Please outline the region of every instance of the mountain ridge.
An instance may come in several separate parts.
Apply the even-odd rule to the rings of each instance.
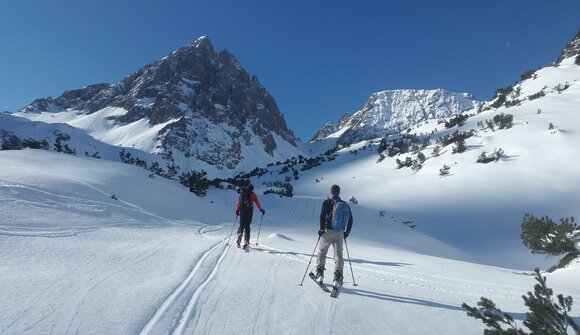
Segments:
[[[458,114],[466,110],[478,107],[480,103],[469,93],[456,93],[441,89],[426,90],[422,89],[399,89],[375,92],[369,98],[362,109],[350,116],[342,116],[338,126],[333,127],[328,123],[316,134],[311,141],[317,141],[329,137],[337,137],[337,144],[349,144],[381,137],[401,131],[426,120],[447,118]],[[335,128],[334,132],[328,133]]]
[[[148,151],[162,156],[168,165],[173,164],[185,171],[194,168],[225,170],[247,169],[278,159],[284,159],[299,152],[297,148],[298,140],[288,127],[274,99],[259,82],[257,76],[248,74],[233,54],[226,50],[216,52],[209,38],[203,36],[163,58],[145,66],[114,85],[103,83],[66,91],[56,99],[50,97],[37,99],[14,114],[34,120],[51,123],[54,114],[67,112],[75,114],[68,118],[60,118],[60,122],[73,123],[97,139],[115,145],[145,150],[155,143]],[[155,134],[149,134],[145,144],[122,141],[111,142],[108,136],[91,131],[91,125],[82,124],[79,119],[111,108],[118,108],[118,112],[94,119],[110,129],[122,127],[128,124],[145,123],[151,128],[162,125]],[[245,162],[244,147],[254,147],[259,154],[253,156],[254,162]]]

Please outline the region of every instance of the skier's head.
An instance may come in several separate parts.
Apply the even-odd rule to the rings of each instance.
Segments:
[[[247,187],[250,192],[253,192],[254,188],[255,187],[251,184],[249,185],[247,186],[249,187]]]
[[[330,189],[330,194],[334,197],[338,197],[340,194],[340,187],[337,185],[332,185]]]

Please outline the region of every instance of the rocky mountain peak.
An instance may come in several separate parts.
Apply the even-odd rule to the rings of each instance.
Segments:
[[[362,109],[351,116],[343,115],[340,120],[337,129],[342,131],[337,143],[344,144],[349,144],[385,136],[390,133],[399,132],[422,121],[449,117],[478,106],[479,102],[475,100],[471,94],[450,92],[442,89],[427,90],[413,89],[402,89],[398,90],[390,90],[373,93],[366,102]],[[316,135],[322,135],[331,128],[325,127]]]
[[[339,130],[339,128],[332,122],[327,122],[311,139],[309,142],[315,142],[319,140],[321,140],[325,138]]]
[[[165,57],[146,66],[113,85],[99,84],[65,92],[56,99],[48,98],[38,99],[18,112],[23,114],[64,111],[74,109],[78,115],[89,115],[111,107],[122,108],[127,112],[107,116],[108,120],[118,125],[129,124],[145,119],[149,125],[164,125],[158,133],[158,144],[155,150],[161,154],[173,151],[180,152],[188,159],[198,159],[210,165],[224,165],[220,168],[233,169],[244,160],[242,153],[244,147],[259,144],[266,155],[273,157],[280,141],[285,141],[284,146],[297,147],[297,138],[288,127],[274,99],[259,82],[256,76],[250,76],[233,54],[226,50],[216,52],[209,38],[203,36],[176,50]]]
[[[350,114],[346,113],[345,113],[340,117],[338,125],[338,129],[342,129],[348,122],[351,116]]]
[[[580,29],[577,34],[575,36],[565,47],[557,61],[556,64],[560,64],[564,59],[580,55]]]

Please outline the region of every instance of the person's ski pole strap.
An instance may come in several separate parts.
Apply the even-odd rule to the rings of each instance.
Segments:
[[[312,261],[312,257],[313,258],[320,240],[321,236],[319,236],[317,241],[310,259],[305,271],[304,275],[300,284],[300,286],[303,286],[303,283],[307,273],[310,265]]]
[[[348,245],[345,238],[344,240],[347,253],[348,258],[351,271],[351,273],[353,280],[353,286],[358,286],[355,281],[354,275],[353,271],[350,257],[348,247]]]

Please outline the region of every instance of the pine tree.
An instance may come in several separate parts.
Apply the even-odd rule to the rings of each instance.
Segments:
[[[426,156],[421,152],[420,151],[417,155],[417,159],[421,164],[425,162],[426,160]]]
[[[500,149],[495,149],[494,152],[493,156],[494,156],[495,161],[499,161],[499,160],[502,156],[504,153],[503,149],[499,148]]]
[[[422,167],[422,162],[418,159],[415,160],[414,159],[411,168],[413,172],[417,173]]]
[[[489,328],[484,330],[484,335],[525,335],[526,333],[520,328],[518,328],[516,323],[510,315],[497,308],[494,302],[482,296],[480,300],[477,304],[479,308],[470,306],[465,303],[462,304],[462,308],[466,309],[468,317],[469,316],[480,320]],[[507,326],[507,330],[503,328]]]
[[[462,306],[467,312],[468,316],[481,320],[488,328],[484,330],[484,334],[495,335],[568,335],[568,328],[572,329],[576,335],[580,335],[580,328],[568,313],[571,311],[573,300],[571,296],[564,297],[561,293],[557,297],[557,301],[553,302],[553,290],[547,287],[546,282],[546,278],[541,275],[540,271],[536,267],[535,272],[535,278],[538,283],[534,287],[534,293],[530,292],[522,296],[526,305],[530,310],[525,314],[526,318],[523,323],[532,333],[526,332],[518,327],[512,316],[504,312],[497,308],[494,302],[489,299],[482,297],[477,304],[479,307],[472,307],[463,302]]]
[[[580,230],[573,217],[560,219],[560,224],[556,224],[552,219],[546,216],[539,218],[529,214],[525,214],[523,219],[522,226],[521,239],[525,246],[532,250],[533,253],[545,254],[555,256],[563,254],[569,254],[577,257],[580,253],[576,248],[576,241],[580,236]]]
[[[205,196],[210,185],[210,181],[207,178],[207,173],[204,169],[200,171],[193,171],[186,173],[182,174],[179,178],[181,183],[188,187],[189,191],[201,197]]]
[[[54,147],[56,152],[62,152],[62,146],[61,141],[59,137],[57,137],[55,142]]]
[[[513,115],[511,114],[507,114],[501,113],[493,117],[493,122],[497,125],[499,129],[508,129],[512,127],[513,123]]]
[[[445,177],[443,176],[447,176],[449,175],[449,171],[451,167],[450,167],[446,165],[444,165],[439,171],[439,175]]]
[[[522,323],[532,331],[532,334],[568,334],[567,329],[569,325],[574,330],[576,334],[580,334],[580,328],[568,314],[570,312],[573,302],[572,296],[564,297],[561,293],[557,297],[557,302],[552,301],[553,290],[546,285],[546,277],[542,276],[537,268],[535,270],[537,283],[534,287],[534,292],[528,292],[527,296],[523,296],[524,301],[529,310],[526,314],[526,320]]]
[[[440,154],[440,149],[441,149],[440,145],[436,144],[438,145],[435,145],[431,154],[434,157],[438,157]]]
[[[493,159],[495,158],[487,156],[486,152],[484,150],[478,157],[477,161],[478,163],[482,163],[486,164],[495,160]]]
[[[153,162],[150,167],[149,170],[153,173],[160,176],[164,176],[164,174],[165,174],[163,170],[160,166],[158,162]]]
[[[452,153],[454,154],[458,153],[462,153],[466,151],[467,149],[467,147],[464,139],[462,138],[460,138],[460,139],[456,141],[454,146],[452,148]]]

